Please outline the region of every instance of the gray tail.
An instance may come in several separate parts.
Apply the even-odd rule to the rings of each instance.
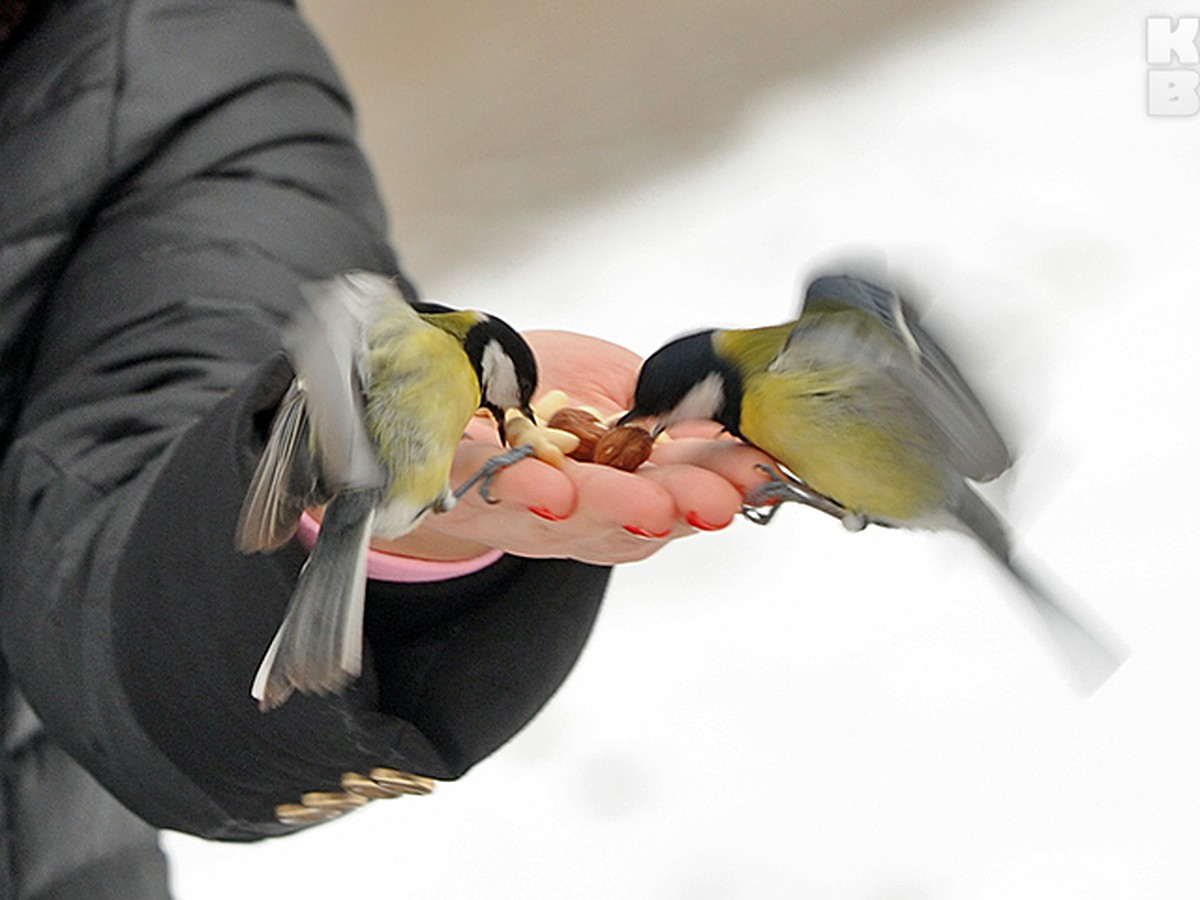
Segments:
[[[952,511],[965,528],[975,537],[1019,584],[1044,627],[1046,635],[1060,656],[1077,688],[1085,695],[1094,692],[1116,671],[1128,656],[1128,650],[1105,623],[1080,603],[1069,603],[1063,598],[1053,596],[1030,570],[1013,559],[1007,528],[993,509],[970,486],[964,485],[957,507]]]
[[[283,621],[261,663],[250,692],[264,711],[282,705],[294,690],[320,694],[338,692],[361,672],[363,612],[365,607],[366,559],[378,493],[377,489],[339,493],[327,507],[313,552],[303,567]]]

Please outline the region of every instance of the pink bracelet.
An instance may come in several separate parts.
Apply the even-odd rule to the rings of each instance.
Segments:
[[[367,577],[376,580],[409,583],[420,583],[442,581],[473,574],[493,564],[503,556],[503,552],[494,548],[474,558],[454,561],[438,561],[421,559],[370,549],[368,553]],[[311,549],[315,543],[320,524],[307,512],[303,512],[297,534],[300,541],[306,549]]]

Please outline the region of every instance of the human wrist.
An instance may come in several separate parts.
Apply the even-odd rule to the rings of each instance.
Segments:
[[[407,535],[401,538],[389,540],[373,539],[368,553],[367,577],[375,580],[412,583],[442,581],[473,574],[493,564],[503,556],[503,552],[480,543],[439,536]],[[319,520],[308,511],[302,515],[298,530],[298,538],[307,549],[311,549],[319,531]]]

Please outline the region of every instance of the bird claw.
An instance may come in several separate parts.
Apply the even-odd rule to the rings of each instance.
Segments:
[[[768,525],[780,507],[779,501],[769,505],[761,505],[755,506],[748,502],[742,504],[741,511],[742,515],[748,520],[757,525]]]
[[[494,505],[501,501],[490,496],[490,490],[495,477],[504,469],[535,453],[534,449],[526,444],[492,457],[464,483],[452,493],[456,502],[478,485],[479,494],[487,504]]]
[[[855,531],[865,527],[866,521],[861,515],[851,513],[840,504],[797,480],[784,475],[775,468],[764,464],[760,464],[755,467],[767,475],[770,480],[747,493],[741,511],[745,518],[757,525],[768,525],[784,502],[796,502],[810,506],[836,518],[849,530]]]

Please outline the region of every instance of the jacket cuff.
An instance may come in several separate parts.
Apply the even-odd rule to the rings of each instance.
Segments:
[[[505,555],[499,549],[491,549],[475,557],[465,560],[445,561],[427,560],[371,549],[368,554],[367,565],[367,577],[371,580],[402,583],[425,583],[445,581],[477,573],[499,561]],[[297,537],[306,550],[311,550],[316,540],[320,527],[319,522],[306,511],[300,519]]]
[[[154,749],[155,769],[174,769],[174,775],[130,780],[121,798],[153,824],[216,838],[251,839],[293,830],[298,820],[276,821],[276,808],[312,791],[336,791],[345,773],[370,773],[381,767],[441,780],[458,777],[504,743],[539,711],[569,673],[591,632],[610,570],[565,560],[530,560],[509,556],[466,576],[425,583],[369,581],[364,631],[366,643],[363,675],[340,696],[293,695],[285,705],[264,715],[248,695],[254,672],[284,613],[305,554],[297,541],[270,555],[241,556],[234,548],[237,515],[261,441],[291,374],[281,357],[264,366],[180,438],[142,505],[114,573],[112,624],[114,666],[134,724]]]

